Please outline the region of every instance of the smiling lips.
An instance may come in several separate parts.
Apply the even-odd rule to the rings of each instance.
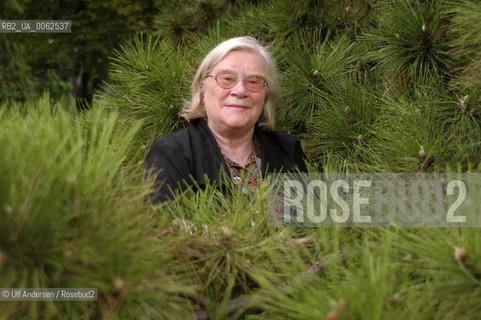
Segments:
[[[246,109],[249,107],[241,105],[233,104],[229,104],[224,106],[232,108]]]

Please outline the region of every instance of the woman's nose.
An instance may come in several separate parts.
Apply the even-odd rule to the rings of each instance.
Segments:
[[[235,85],[231,90],[231,94],[233,94],[237,96],[242,96],[240,97],[246,96],[248,91],[247,90],[242,79],[238,79],[237,83]]]

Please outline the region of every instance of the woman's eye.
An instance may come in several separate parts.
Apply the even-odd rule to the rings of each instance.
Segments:
[[[220,78],[224,81],[235,81],[235,76],[231,75],[221,75]]]

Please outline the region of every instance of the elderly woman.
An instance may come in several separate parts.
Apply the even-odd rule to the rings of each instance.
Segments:
[[[191,87],[192,97],[181,112],[181,116],[189,121],[189,127],[156,140],[146,159],[146,168],[158,172],[156,180],[161,186],[154,198],[155,202],[171,199],[175,189],[184,189],[189,186],[202,187],[209,181],[221,184],[222,171],[229,174],[234,182],[246,194],[255,188],[263,176],[271,172],[306,171],[304,160],[305,156],[298,138],[293,135],[273,131],[274,125],[274,102],[279,90],[276,67],[270,53],[252,37],[240,37],[230,39],[221,43],[207,54],[196,73]]]

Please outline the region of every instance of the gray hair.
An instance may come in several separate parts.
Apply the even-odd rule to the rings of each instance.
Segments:
[[[205,118],[206,114],[205,108],[202,97],[203,89],[203,82],[205,77],[216,64],[232,51],[247,51],[255,53],[264,59],[266,80],[268,84],[262,113],[257,124],[261,127],[268,130],[273,130],[275,122],[275,108],[274,103],[280,91],[276,65],[270,53],[266,47],[260,45],[256,39],[252,37],[246,36],[244,37],[238,37],[229,39],[219,44],[206,55],[199,67],[194,77],[191,87],[191,99],[185,102],[184,107],[179,115],[189,121],[198,118]]]

